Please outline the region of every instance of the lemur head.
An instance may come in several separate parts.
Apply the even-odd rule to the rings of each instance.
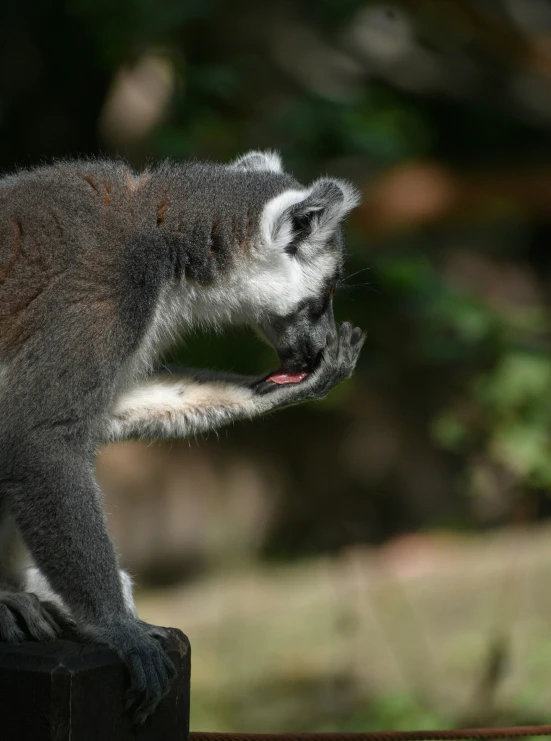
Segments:
[[[313,369],[326,343],[327,336],[335,327],[332,303],[333,294],[341,276],[343,263],[342,219],[359,203],[358,191],[346,181],[321,177],[305,188],[283,171],[279,156],[274,153],[253,152],[238,159],[231,167],[247,173],[252,180],[257,176],[270,185],[265,191],[271,191],[260,212],[253,261],[247,260],[248,272],[241,289],[247,304],[246,311],[277,352],[283,369],[289,373],[307,372]]]

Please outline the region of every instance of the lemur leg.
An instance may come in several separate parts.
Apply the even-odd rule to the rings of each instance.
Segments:
[[[329,339],[318,368],[300,383],[281,386],[265,381],[266,376],[259,378],[219,375],[208,372],[190,372],[189,375],[152,379],[122,395],[113,407],[107,439],[120,440],[134,437],[153,438],[185,437],[202,433],[239,419],[251,418],[287,405],[310,399],[322,398],[337,384],[352,375],[364,340],[362,331],[345,322]]]
[[[22,577],[21,558],[23,550],[23,546],[13,518],[9,512],[8,507],[0,505],[0,583],[3,588],[7,588],[15,590],[21,588],[22,582]]]
[[[131,679],[129,701],[134,709],[134,717],[140,722],[149,715],[169,689],[171,679],[175,678],[175,670],[159,639],[163,636],[155,626],[148,626],[136,618],[134,609],[128,610],[115,552],[107,531],[99,490],[94,479],[92,462],[87,449],[79,444],[77,435],[63,426],[43,429],[35,424],[33,430],[18,431],[17,438],[10,438],[9,431],[4,432],[5,446],[0,445],[5,493],[16,522],[35,564],[45,576],[54,593],[58,594],[76,622],[78,633],[89,640],[106,644],[115,650],[127,664]]]
[[[61,597],[53,590],[46,577],[37,567],[28,567],[25,572],[25,591],[33,593],[42,601],[46,603],[55,605],[63,614],[69,614],[69,610]],[[133,584],[132,579],[126,571],[120,569],[119,574],[122,585],[123,595],[128,612],[136,618],[137,614],[133,596]]]
[[[29,638],[41,641],[53,640],[61,634],[64,623],[54,606],[41,601],[35,593],[28,593],[25,587],[25,571],[23,567],[24,548],[14,521],[5,505],[0,511],[0,641],[11,642],[20,642]]]
[[[177,672],[164,647],[162,631],[139,620],[126,601],[116,552],[107,529],[100,490],[94,476],[94,456],[111,396],[122,368],[136,348],[148,315],[146,297],[152,307],[155,297],[153,289],[144,297],[143,281],[128,275],[127,292],[112,280],[102,286],[103,264],[99,267],[91,260],[80,263],[75,256],[75,267],[62,274],[63,292],[59,293],[54,281],[32,305],[33,341],[22,331],[23,340],[0,387],[1,424],[0,429],[0,497],[8,505],[35,566],[42,572],[53,592],[59,596],[75,621],[77,636],[112,648],[124,662],[129,674],[128,703],[136,722],[143,722],[168,692]],[[134,302],[142,301],[140,312],[133,312]]]

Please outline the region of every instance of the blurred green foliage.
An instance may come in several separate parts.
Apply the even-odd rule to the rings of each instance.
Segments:
[[[487,12],[472,3],[390,3],[360,0],[322,0],[314,9],[304,0],[289,3],[209,0],[125,0],[116,4],[86,0],[49,0],[40,4],[9,4],[0,37],[0,134],[9,145],[0,152],[0,163],[5,169],[50,157],[99,152],[122,153],[138,165],[161,156],[230,158],[250,147],[279,148],[288,168],[304,181],[326,171],[356,179],[369,200],[386,170],[426,160],[451,168],[497,169],[504,182],[518,171],[550,161],[550,115],[538,97],[538,115],[525,99],[507,93],[518,74],[527,72],[521,46],[531,44],[530,29],[514,25],[516,16]],[[551,262],[544,252],[551,232],[547,218],[526,211],[526,203],[488,193],[488,217],[474,222],[468,209],[455,219],[432,226],[407,225],[398,232],[374,233],[360,221],[349,233],[349,275],[337,299],[337,313],[365,327],[369,335],[360,370],[364,384],[375,390],[399,416],[406,409],[412,436],[421,431],[449,465],[450,488],[470,503],[470,484],[480,466],[503,470],[510,485],[504,499],[512,502],[518,494],[538,497],[551,486],[549,443],[551,424],[548,286]],[[174,87],[160,120],[140,141],[108,140],[98,126],[114,76],[122,68],[131,69],[146,54],[159,54],[169,62]],[[254,372],[273,363],[273,354],[246,331],[232,331],[225,337],[189,337],[172,359]],[[499,281],[528,283],[529,299],[518,300],[500,286]],[[456,524],[477,520],[470,504],[450,504]],[[454,280],[454,254],[472,262],[470,275]],[[543,74],[537,82],[544,92],[549,81]]]
[[[233,431],[231,440],[274,457],[291,483],[279,508],[271,552],[288,554],[379,541],[406,530],[434,526],[473,527],[548,514],[551,485],[551,201],[536,183],[551,183],[551,76],[548,62],[537,50],[550,39],[551,4],[543,0],[412,2],[364,0],[266,0],[119,0],[24,0],[6,3],[0,28],[0,169],[8,171],[60,156],[123,155],[139,168],[151,159],[198,157],[226,160],[249,148],[280,149],[287,168],[305,182],[325,172],[357,181],[369,207],[349,226],[347,274],[336,300],[336,314],[367,329],[368,338],[356,379],[320,407],[303,406],[250,433]],[[121,72],[132,73],[149,54],[165,60],[171,87],[156,122],[140,137],[113,136],[101,125]],[[256,373],[275,363],[272,351],[245,329],[233,329],[222,335],[190,335],[172,354],[169,361]],[[452,720],[404,694],[393,693],[321,722],[322,730],[361,730],[450,725]],[[389,202],[413,208],[418,195],[426,195],[426,179],[410,190],[383,188],[386,176],[420,163],[435,165],[447,175],[448,190],[437,184],[437,195],[460,203],[437,218],[394,220]],[[205,693],[194,702],[201,727],[238,724],[251,713],[251,697],[231,695],[227,705]],[[305,704],[324,703],[318,686],[259,689],[301,717]],[[153,97],[161,85],[153,80],[124,99],[133,121],[142,114],[130,104]],[[518,714],[528,713],[545,680],[537,681],[517,702]]]

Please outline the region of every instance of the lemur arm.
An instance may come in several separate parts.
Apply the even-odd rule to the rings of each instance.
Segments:
[[[176,376],[155,376],[123,394],[114,405],[107,435],[108,440],[122,440],[130,438],[165,438],[193,436],[214,429],[238,419],[255,416],[254,391],[244,383],[198,378],[191,372]]]
[[[302,382],[280,386],[265,381],[266,375],[259,377],[234,376],[206,371],[190,371],[184,376],[155,377],[123,394],[114,404],[107,434],[107,440],[122,440],[135,437],[146,438],[186,437],[218,428],[233,421],[260,415],[280,407],[310,399],[321,398],[338,383],[352,375],[364,338],[360,330],[345,322],[328,342],[319,367]]]

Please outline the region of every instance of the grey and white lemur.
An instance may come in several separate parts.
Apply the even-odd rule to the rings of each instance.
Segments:
[[[95,450],[103,442],[134,437],[187,436],[308,399],[320,398],[353,372],[364,339],[361,331],[347,323],[335,327],[331,297],[341,275],[343,256],[340,222],[359,200],[353,187],[344,181],[321,178],[305,188],[284,171],[276,153],[251,152],[229,165],[198,163],[162,164],[138,175],[122,162],[98,161],[63,162],[3,178],[0,187],[0,640],[52,639],[60,632],[58,602],[70,613],[81,636],[110,646],[123,658],[131,677],[129,696],[137,720],[144,720],[167,691],[175,671],[163,648],[163,630],[137,619],[130,580],[118,567],[116,553],[108,534],[93,465]],[[150,373],[158,353],[182,327],[237,322],[253,323],[277,351],[282,369],[255,379],[202,372],[154,378]],[[29,572],[16,569],[8,556],[14,535],[20,534],[35,564]]]

